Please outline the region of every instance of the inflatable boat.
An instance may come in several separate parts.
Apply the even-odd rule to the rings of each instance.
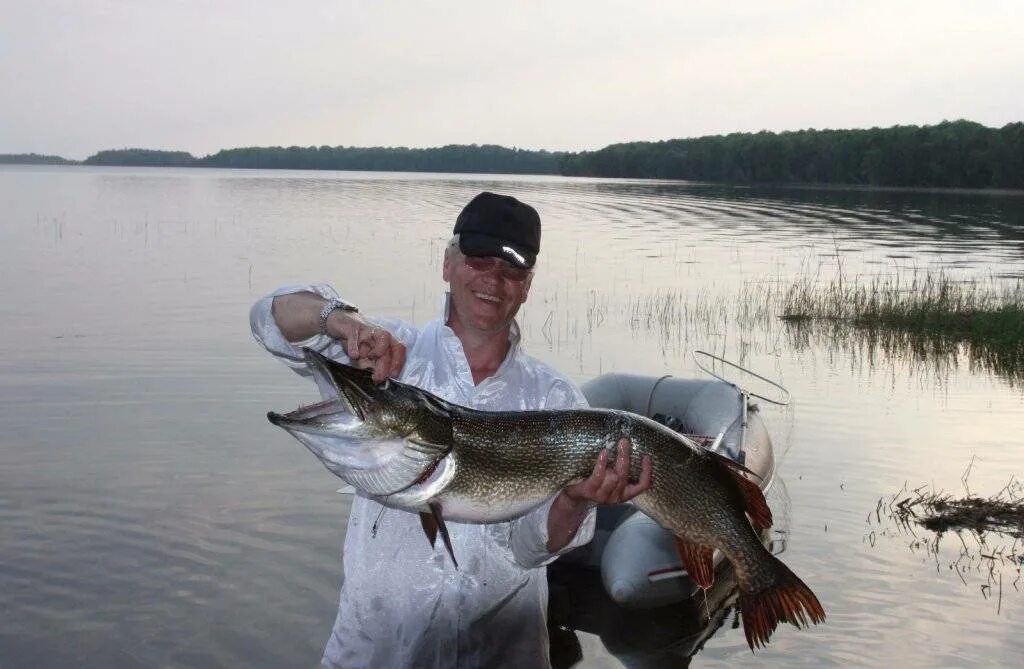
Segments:
[[[700,444],[741,463],[759,477],[758,483],[766,492],[774,479],[775,461],[772,441],[751,397],[781,404],[785,402],[754,394],[718,376],[706,380],[611,373],[594,378],[581,387],[592,407],[621,409],[647,416],[692,438]],[[687,600],[695,595],[699,588],[689,579],[678,557],[672,535],[631,505],[599,507],[595,537],[591,543],[561,557],[555,564],[561,569],[570,568],[599,570],[604,588],[614,604],[631,609],[659,607]],[[781,391],[788,402],[788,393],[772,381],[743,370]],[[725,364],[737,367],[710,354],[701,353]],[[716,552],[716,570],[724,559]]]

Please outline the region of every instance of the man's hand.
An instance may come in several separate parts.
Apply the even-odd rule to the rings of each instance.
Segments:
[[[356,312],[336,310],[330,313],[326,325],[326,331],[328,335],[343,342],[347,353],[354,366],[373,369],[373,378],[376,383],[382,383],[388,376],[397,377],[404,366],[406,355],[406,347],[386,330],[373,325]],[[302,291],[275,296],[272,305],[272,315],[281,332],[289,342],[299,342],[320,333],[320,312],[327,301],[318,294]]]
[[[349,312],[334,311],[327,321],[327,333],[344,343],[347,354],[354,366],[366,369],[373,369],[373,381],[380,384],[388,377],[398,377],[405,363],[406,355],[406,347],[387,330],[369,323],[358,316]]]
[[[618,443],[616,461],[612,467],[608,466],[609,453],[607,449],[601,452],[590,476],[586,479],[563,489],[551,506],[548,518],[548,551],[554,553],[565,547],[572,540],[589,510],[597,504],[613,504],[625,502],[651,488],[653,479],[651,458],[646,454],[642,460],[640,477],[636,483],[629,483],[629,473],[632,445],[628,438],[622,438]]]
[[[614,504],[626,502],[650,488],[652,484],[652,465],[650,455],[645,455],[642,461],[640,479],[635,483],[629,483],[629,472],[632,449],[631,441],[627,438],[621,438],[618,443],[617,457],[613,466],[608,466],[609,453],[608,449],[602,450],[591,474],[587,479],[566,487],[563,492],[574,502],[589,502],[593,504]]]

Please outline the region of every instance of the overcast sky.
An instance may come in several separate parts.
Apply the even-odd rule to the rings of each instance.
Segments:
[[[105,148],[139,147],[186,150],[200,156],[224,148],[259,145],[434,146],[452,143],[488,143],[557,150],[594,149],[620,141],[653,140],[742,131],[928,124],[963,117],[993,126],[1024,120],[1024,0],[831,1],[712,2],[576,1],[382,1],[0,0],[0,153],[35,152],[82,158]]]

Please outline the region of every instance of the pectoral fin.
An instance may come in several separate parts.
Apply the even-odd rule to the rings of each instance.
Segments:
[[[430,543],[431,547],[435,546],[438,525],[434,517],[431,513],[421,512],[419,515],[422,528]]]
[[[449,533],[441,512],[441,505],[434,503],[430,503],[430,508],[447,550],[456,569],[458,569],[458,563],[454,555],[453,549]]]
[[[421,525],[432,547],[435,545],[438,532],[440,533],[446,549],[456,569],[458,569],[458,563],[455,557],[449,533],[442,515],[441,506],[436,503],[429,503],[430,513],[422,512],[420,514]]]

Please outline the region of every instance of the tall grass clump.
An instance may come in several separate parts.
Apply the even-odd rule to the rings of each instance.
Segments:
[[[1003,347],[1014,347],[1024,343],[1024,284],[1019,280],[1012,283],[1001,283],[992,278],[980,280],[963,280],[955,279],[941,272],[916,272],[910,277],[878,277],[866,284],[851,282],[840,277],[822,286],[809,279],[801,279],[794,283],[783,297],[782,318],[788,321],[816,319],[849,322],[856,326],[890,328],[916,333]]]
[[[742,357],[749,351],[777,351],[782,345],[799,352],[810,348],[845,351],[871,367],[883,360],[897,361],[944,376],[964,363],[973,371],[990,371],[1008,380],[1012,385],[1024,387],[1024,280],[1010,281],[991,276],[966,280],[940,270],[917,270],[868,278],[846,275],[841,271],[832,279],[822,279],[818,271],[806,271],[795,278],[772,276],[744,282],[739,292],[727,296],[702,287],[692,291],[662,290],[630,298],[624,314],[633,332],[653,335],[664,350],[703,348]]]
[[[955,361],[962,353],[972,368],[994,371],[1015,383],[1024,382],[1024,281],[1005,282],[992,277],[968,280],[955,278],[941,271],[918,271],[910,275],[877,277],[866,284],[840,276],[824,284],[809,278],[798,278],[783,294],[779,305],[781,318],[807,336],[808,329],[817,329],[815,324],[826,325],[832,336],[852,338],[892,355],[903,353],[915,360]]]

